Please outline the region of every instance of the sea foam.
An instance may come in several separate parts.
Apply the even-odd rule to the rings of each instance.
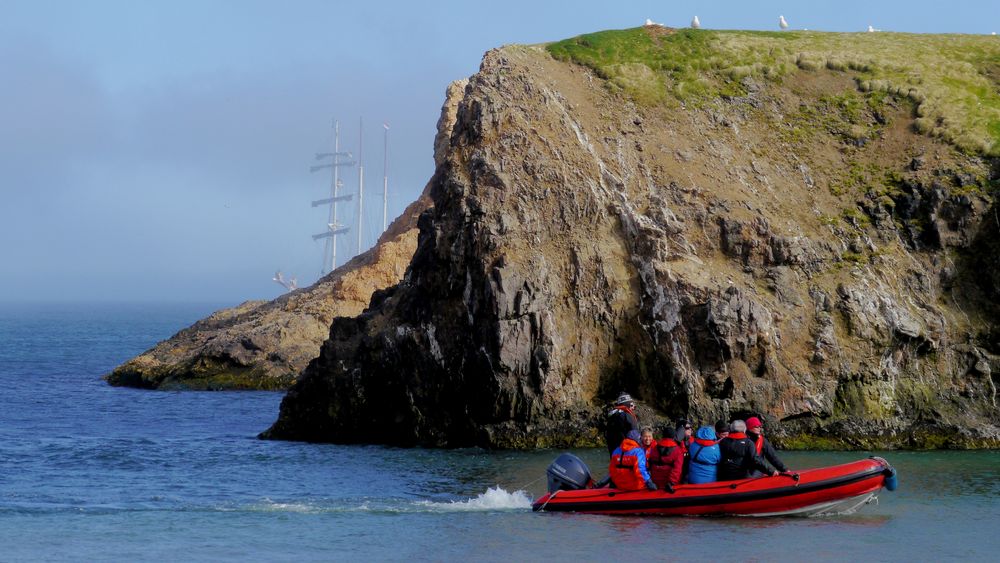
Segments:
[[[531,508],[532,499],[527,492],[520,490],[508,492],[499,486],[489,488],[484,492],[476,497],[461,501],[440,502],[422,501],[415,503],[431,511],[449,512],[495,511],[504,510],[519,510]]]

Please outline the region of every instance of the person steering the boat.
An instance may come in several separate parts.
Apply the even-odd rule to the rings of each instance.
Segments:
[[[717,475],[719,481],[727,481],[743,479],[751,476],[754,471],[759,471],[763,474],[778,475],[777,471],[768,466],[766,462],[756,454],[755,444],[746,436],[746,423],[741,420],[733,420],[730,426],[731,433],[724,439],[719,442],[720,456]]]
[[[639,431],[639,424],[634,411],[635,407],[634,401],[629,394],[622,392],[616,400],[613,407],[609,412],[606,422],[605,438],[608,451],[612,453],[622,442],[630,431]]]
[[[657,486],[653,483],[647,468],[647,462],[644,449],[640,443],[641,438],[639,432],[632,429],[613,452],[609,464],[609,477],[614,488],[621,490],[640,490],[644,488],[651,490],[657,490]]]
[[[787,467],[778,456],[775,449],[763,435],[763,428],[762,423],[758,417],[751,417],[746,420],[747,432],[747,437],[754,442],[755,450],[756,454],[770,464],[780,472],[784,473],[788,471]],[[753,476],[760,476],[756,474]]]

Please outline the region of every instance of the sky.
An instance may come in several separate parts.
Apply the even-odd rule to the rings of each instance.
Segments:
[[[363,248],[373,245],[381,229],[384,122],[389,125],[389,221],[415,199],[433,173],[433,136],[447,84],[475,73],[485,51],[509,43],[542,43],[600,30],[636,27],[647,19],[682,28],[697,14],[704,28],[775,29],[780,14],[795,28],[858,32],[870,25],[883,30],[988,34],[1000,30],[1000,7],[994,1],[907,2],[836,1],[521,1],[416,1],[90,0],[0,0],[0,302],[65,301],[144,301],[237,303],[250,299],[273,299],[285,290],[271,279],[278,269],[304,286],[320,277],[324,245],[310,236],[326,229],[327,213],[309,202],[329,195],[329,171],[309,174],[315,153],[331,150],[333,119],[341,120],[343,150],[358,152],[359,120],[364,119],[365,206]],[[339,246],[338,263],[357,250],[356,230]],[[357,169],[344,169],[345,191],[357,192]],[[354,228],[356,206],[352,204],[338,219]]]

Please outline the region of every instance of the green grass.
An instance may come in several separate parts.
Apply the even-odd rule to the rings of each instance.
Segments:
[[[642,28],[596,32],[548,44],[546,48],[554,58],[584,65],[643,105],[697,103],[721,96],[745,94],[742,80],[749,75],[766,81],[779,81],[793,72],[838,72],[851,74],[861,92],[909,99],[915,104],[915,131],[944,139],[971,154],[1000,154],[1000,39],[992,36],[873,33],[775,32],[680,29],[659,33]],[[859,109],[846,106],[844,112]]]

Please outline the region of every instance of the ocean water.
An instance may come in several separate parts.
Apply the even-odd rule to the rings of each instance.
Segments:
[[[853,515],[816,518],[647,518],[531,513],[530,501],[544,492],[544,469],[559,452],[491,452],[475,449],[445,451],[271,442],[254,438],[275,419],[282,394],[267,392],[154,392],[108,387],[99,377],[113,367],[217,308],[210,305],[6,305],[0,310],[0,561],[175,561],[481,560],[486,561],[556,560],[871,561],[997,561],[1000,556],[1000,452],[881,452],[899,470],[900,488]],[[870,455],[862,452],[824,453],[788,452],[784,457],[793,469],[829,465]],[[607,458],[601,449],[576,451],[599,474]]]

